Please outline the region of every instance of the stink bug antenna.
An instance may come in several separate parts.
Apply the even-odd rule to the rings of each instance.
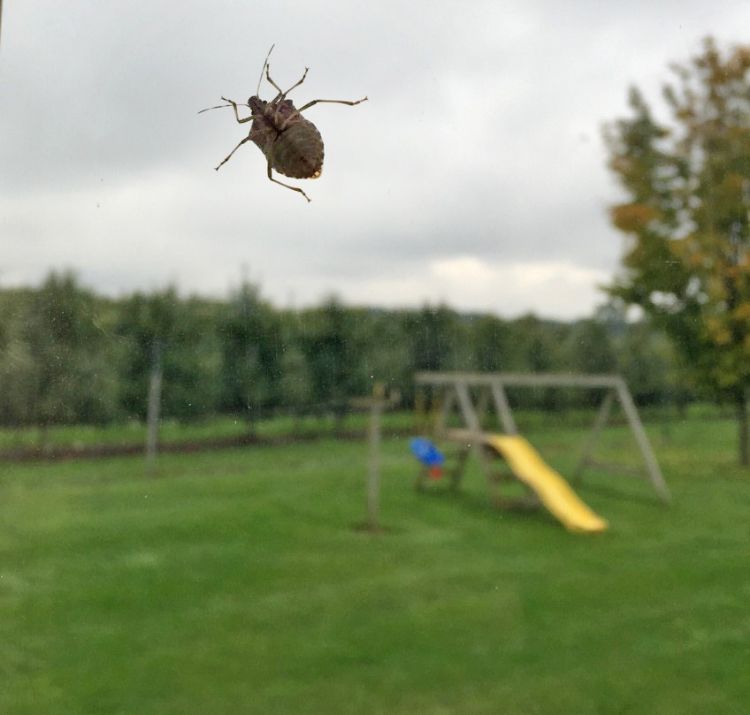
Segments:
[[[275,47],[275,43],[271,45],[271,46],[264,61],[256,91],[256,97],[259,95],[260,85],[262,81],[263,75],[268,64],[268,60],[272,51]],[[198,114],[208,111],[221,108],[225,108],[233,106],[232,102],[225,100],[228,103],[206,108],[199,111]],[[2,6],[2,0],[0,0],[0,10]],[[226,99],[223,96],[222,99]]]
[[[230,103],[226,103],[228,104],[224,104],[211,107],[205,108],[199,111],[198,114],[208,111],[216,109],[223,108],[231,107],[233,105]]]
[[[256,97],[259,96],[259,92],[261,83],[263,78],[263,75],[268,64],[268,60],[273,49],[276,43],[272,44],[264,61],[256,90]]]

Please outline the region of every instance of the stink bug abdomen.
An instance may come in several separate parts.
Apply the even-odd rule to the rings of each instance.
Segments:
[[[324,147],[321,135],[315,126],[309,121],[303,119],[288,126],[277,138],[272,144],[269,159],[274,169],[287,177],[303,179],[308,178],[317,178],[321,175],[324,156]]]

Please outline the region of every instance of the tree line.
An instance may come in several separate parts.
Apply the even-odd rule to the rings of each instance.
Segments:
[[[298,310],[278,309],[263,297],[258,286],[244,282],[224,300],[180,296],[174,288],[111,299],[97,294],[81,285],[73,273],[51,273],[40,287],[0,290],[0,421],[6,426],[102,423],[145,417],[149,375],[158,356],[163,377],[162,417],[191,421],[219,414],[239,415],[250,423],[276,411],[296,412],[322,407],[343,413],[350,397],[368,394],[377,381],[400,391],[408,405],[414,398],[413,374],[419,370],[619,372],[625,376],[640,404],[661,404],[690,399],[679,365],[666,337],[647,322],[628,323],[615,303],[607,304],[589,319],[566,323],[541,319],[531,314],[510,321],[488,314],[461,314],[443,304],[410,310],[380,310],[345,306],[333,296],[318,306]],[[545,391],[517,395],[516,404],[538,405],[551,409],[579,403],[585,396]]]

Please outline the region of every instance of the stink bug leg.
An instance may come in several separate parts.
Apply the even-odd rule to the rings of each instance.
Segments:
[[[292,186],[284,183],[272,177],[272,166],[270,161],[267,166],[267,175],[269,180],[282,186],[290,189],[297,192],[301,193],[304,198],[309,202],[311,202],[311,200],[301,188]]]
[[[232,100],[222,97],[223,100],[227,102],[231,105],[233,109],[238,123],[245,123],[253,119],[255,115],[251,115],[243,119],[239,115],[237,105],[237,103]]]
[[[368,96],[356,101],[337,100],[317,99],[307,103],[296,111],[301,112],[308,108],[309,108],[318,103],[337,103],[346,105],[350,106],[354,106],[366,101],[368,101]]]
[[[232,156],[237,150],[237,149],[248,141],[252,140],[252,131],[248,136],[241,140],[234,148],[215,168],[216,171],[218,171],[222,165],[226,163]]]
[[[280,87],[270,78],[270,65],[266,65],[266,76],[269,83],[277,90],[278,94],[272,101],[275,102],[284,99],[288,93],[303,83],[310,68],[306,67],[300,80],[293,85],[286,91],[282,91]]]
[[[237,150],[241,146],[247,142],[253,140],[254,136],[253,130],[251,129],[250,133],[236,145],[232,151],[214,168],[217,172],[220,167],[228,161]],[[226,101],[232,106],[238,123],[246,123],[254,118],[252,114],[244,119],[240,118],[238,111],[237,103],[232,100],[222,96],[222,100]]]

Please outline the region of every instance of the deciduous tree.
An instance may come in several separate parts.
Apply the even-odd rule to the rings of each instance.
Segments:
[[[631,116],[611,123],[605,131],[610,164],[628,198],[611,209],[612,222],[627,235],[622,271],[611,292],[640,307],[659,325],[664,326],[699,383],[735,402],[739,429],[739,457],[742,464],[750,463],[748,408],[750,377],[750,226],[747,215],[750,204],[750,46],[737,46],[722,51],[711,38],[705,39],[701,52],[685,63],[672,65],[674,79],[663,87],[669,118],[659,121],[641,93],[635,88],[630,91]]]

